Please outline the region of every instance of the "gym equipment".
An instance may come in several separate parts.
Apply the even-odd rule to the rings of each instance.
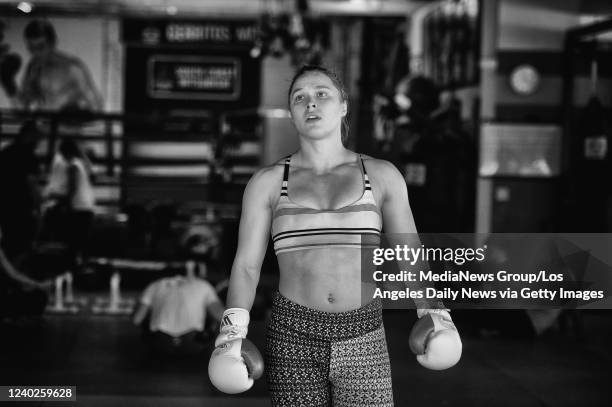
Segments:
[[[120,284],[121,278],[119,272],[115,271],[110,277],[109,286],[109,294],[108,298],[96,298],[96,299],[91,309],[93,313],[97,314],[118,315],[127,315],[132,313],[135,301],[132,299],[122,299],[120,291]]]
[[[65,273],[55,277],[54,292],[49,305],[46,308],[46,312],[57,314],[74,314],[79,312],[80,308],[79,304],[75,303],[72,288],[72,277],[71,273]],[[64,290],[64,285],[67,288]]]

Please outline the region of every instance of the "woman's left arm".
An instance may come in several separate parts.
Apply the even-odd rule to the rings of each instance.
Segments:
[[[376,184],[374,188],[378,186],[381,190],[381,208],[383,219],[383,231],[391,248],[399,247],[420,248],[421,244],[409,202],[407,187],[404,178],[397,168],[388,161],[376,160]],[[423,298],[415,298],[414,302],[420,317],[422,313],[421,310],[439,308],[444,308],[444,304],[440,301]],[[416,258],[417,262],[413,264],[409,261],[397,261],[398,269],[403,270],[429,270],[429,263]],[[433,284],[418,280],[406,283],[411,290],[423,292],[425,298],[425,289]]]
[[[383,226],[385,233],[390,234],[402,233],[405,234],[416,234],[417,232],[413,215],[409,203],[407,187],[403,177],[399,171],[394,165],[387,161],[381,160],[376,160],[377,174],[376,178],[377,184],[381,186],[381,209],[383,217]]]
[[[458,332],[447,309],[440,300],[428,300],[424,294],[424,298],[414,299],[419,319],[414,325],[409,338],[409,343],[412,351],[417,355],[417,359],[420,364],[428,369],[441,370],[452,367],[460,360],[462,352],[462,343]],[[421,244],[409,203],[406,183],[397,168],[387,161],[379,161],[379,178],[382,182],[382,207],[384,230],[391,247],[407,245],[411,248],[420,248]],[[413,264],[407,261],[398,261],[399,270],[416,270],[429,269],[428,261],[418,261]],[[418,277],[415,282],[406,282],[410,289],[424,293],[429,286],[435,289],[432,283],[422,282]]]

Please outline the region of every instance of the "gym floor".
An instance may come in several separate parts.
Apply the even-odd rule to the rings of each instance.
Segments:
[[[459,365],[445,372],[427,371],[418,365],[408,349],[407,338],[414,316],[405,312],[385,311],[385,323],[392,364],[395,406],[534,406],[612,406],[612,386],[608,375],[612,361],[612,313],[607,311],[588,312],[583,315],[583,334],[581,340],[571,333],[556,331],[535,339],[511,339],[491,334],[483,335],[463,325],[461,314],[455,318],[458,328],[463,332],[464,354]],[[1,324],[0,385],[77,385],[77,402],[71,405],[92,407],[103,406],[269,406],[265,381],[260,379],[245,395],[228,397],[214,390],[207,377],[208,353],[189,358],[173,357],[156,358],[142,343],[139,330],[133,326],[127,316],[45,315],[39,319],[5,322]],[[265,321],[253,321],[249,337],[262,349]],[[26,402],[19,405],[46,406],[67,404],[47,402]]]

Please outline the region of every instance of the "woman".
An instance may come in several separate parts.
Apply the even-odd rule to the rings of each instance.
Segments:
[[[297,152],[276,164],[262,169],[254,175],[245,190],[237,251],[231,274],[225,314],[217,344],[221,350],[212,356],[209,368],[212,382],[216,384],[216,358],[233,349],[232,340],[246,336],[249,319],[248,311],[252,306],[270,229],[280,268],[279,290],[274,297],[272,315],[267,330],[265,371],[274,406],[317,406],[322,405],[393,406],[391,373],[385,338],[380,300],[361,305],[361,239],[377,243],[384,223],[386,233],[408,233],[416,231],[407,196],[406,185],[399,171],[388,162],[359,155],[345,148],[348,101],[344,89],[335,75],[322,67],[306,66],[299,70],[290,85],[289,104],[292,120],[299,134],[300,147]],[[231,376],[230,368],[224,365],[224,372]]]

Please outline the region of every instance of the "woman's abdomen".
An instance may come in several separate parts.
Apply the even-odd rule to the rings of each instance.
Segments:
[[[352,248],[314,249],[282,253],[278,255],[280,274],[279,290],[282,295],[299,304],[314,309],[327,312],[342,312],[359,308],[366,303],[362,299],[362,290],[368,290],[372,287],[362,284],[362,267],[360,250]]]

